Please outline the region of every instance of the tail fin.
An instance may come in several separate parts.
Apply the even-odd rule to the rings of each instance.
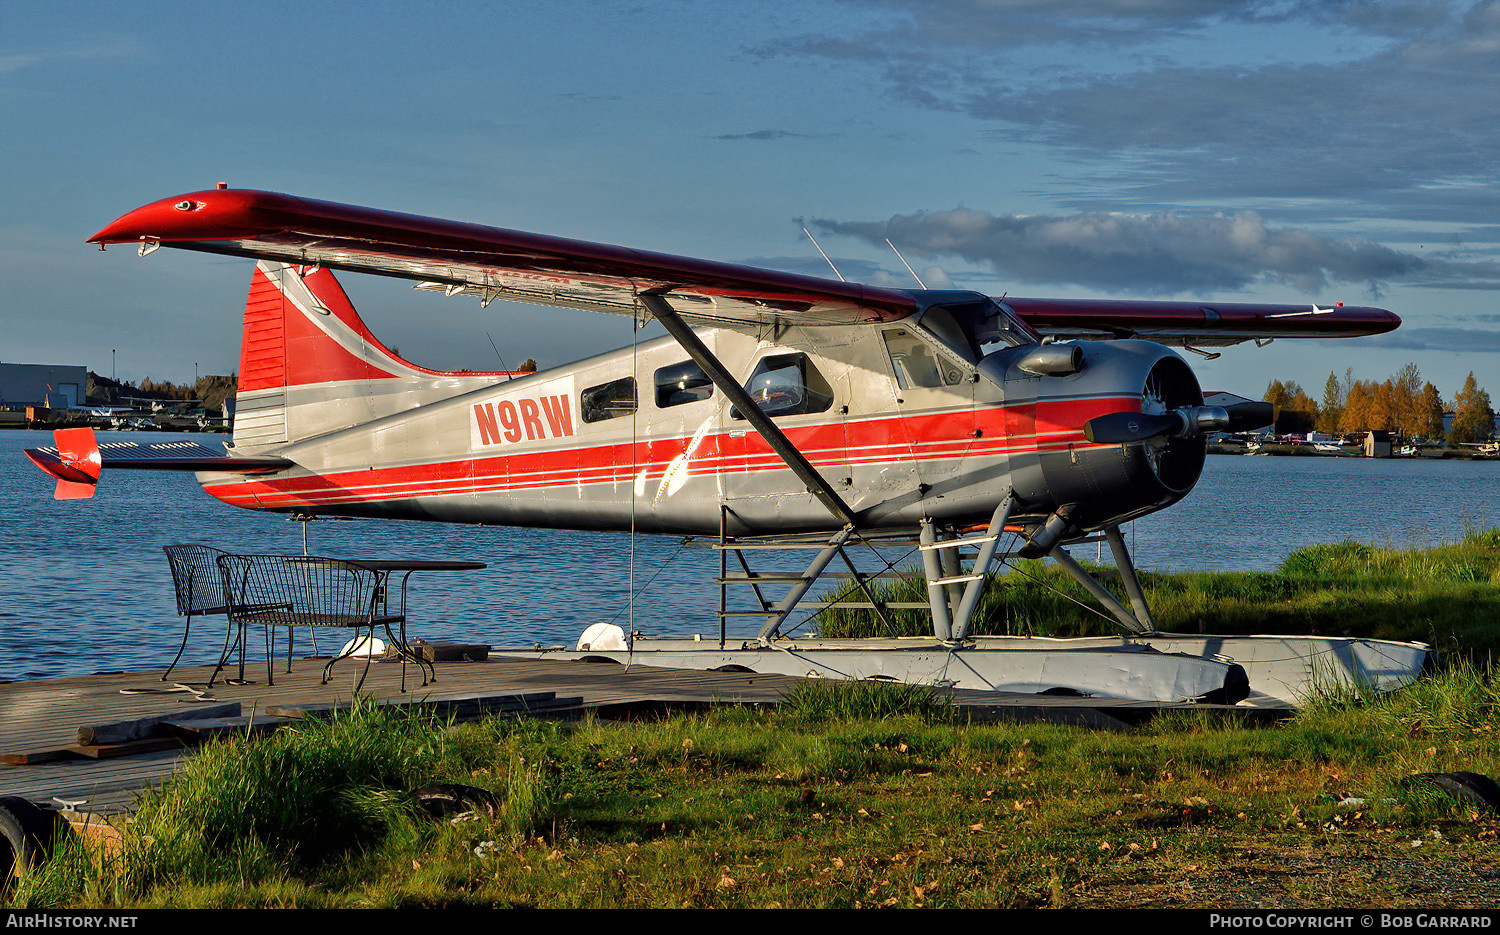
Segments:
[[[421,368],[401,359],[371,334],[330,270],[262,261],[256,266],[246,303],[234,425],[235,450],[252,453],[354,425],[493,382],[496,374],[448,374]]]

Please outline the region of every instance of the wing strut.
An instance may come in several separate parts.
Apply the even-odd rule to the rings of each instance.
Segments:
[[[690,327],[658,292],[643,292],[639,297],[642,303],[697,364],[806,486],[837,518],[851,527],[858,526],[856,515],[818,471],[764,412]]]

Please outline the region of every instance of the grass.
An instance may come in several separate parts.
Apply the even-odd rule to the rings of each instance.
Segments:
[[[1495,658],[1500,647],[1500,629],[1492,625],[1500,616],[1500,530],[1471,531],[1459,541],[1427,549],[1392,549],[1347,542],[1309,547],[1292,553],[1274,572],[1233,572],[1141,573],[1142,584],[1159,628],[1168,632],[1275,633],[1353,636],[1426,642],[1446,653],[1457,653],[1479,663]],[[1093,603],[1076,583],[1048,562],[1018,560],[1011,572],[991,577],[972,629],[977,634],[1075,636],[1117,633],[1116,625],[1080,605]],[[820,634],[831,638],[888,635],[871,611],[834,608],[820,616]],[[926,586],[919,572],[879,583],[888,601],[926,601]],[[932,625],[926,612],[892,610],[900,635],[929,635]],[[1112,568],[1104,568],[1101,577],[1123,599]]]
[[[1409,690],[1364,703],[1328,698],[1274,728],[1248,728],[1202,716],[1175,714],[1125,734],[1046,725],[965,725],[939,696],[927,690],[876,683],[815,683],[772,711],[724,707],[705,714],[627,723],[492,720],[456,726],[365,708],[270,737],[227,741],[205,750],[168,786],[147,795],[114,856],[100,857],[75,841],[6,896],[13,908],[534,906],[545,907],[1199,906],[1494,905],[1500,894],[1495,813],[1481,813],[1411,779],[1412,773],[1461,770],[1493,772],[1500,753],[1500,683],[1492,673],[1458,664]],[[414,806],[411,790],[436,780],[489,789],[500,803],[495,813],[431,818]]]

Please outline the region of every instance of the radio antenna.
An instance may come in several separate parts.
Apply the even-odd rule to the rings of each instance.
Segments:
[[[805,226],[801,228],[803,232],[813,244],[823,258],[829,265],[835,274],[842,283],[847,281],[834,264]]]
[[[486,336],[493,349],[496,354],[501,366],[502,370],[506,372],[507,376],[507,382],[514,379],[514,377],[509,370],[502,357],[489,332],[486,330]]]
[[[885,241],[916,281],[921,289],[928,289],[919,276],[894,245],[889,238],[885,238]]]

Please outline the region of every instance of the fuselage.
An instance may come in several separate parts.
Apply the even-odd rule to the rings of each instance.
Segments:
[[[674,341],[665,337],[515,380],[453,373],[395,381],[379,378],[241,391],[235,436],[237,452],[283,456],[298,466],[270,476],[199,475],[207,491],[229,504],[256,509],[522,526],[690,534],[716,534],[723,519],[731,533],[817,531],[841,526]],[[1016,362],[1036,344],[965,349],[912,322],[834,328],[792,327],[758,336],[739,329],[700,329],[705,342],[858,516],[862,528],[907,528],[924,518],[957,525],[983,521],[1012,489],[1026,514],[1043,516],[1070,504],[1080,527],[1116,521],[1173,503],[1193,485],[1202,459],[1167,477],[1144,446],[1095,445],[1085,440],[1082,425],[1096,415],[1141,408],[1152,372],[1170,369],[1182,405],[1201,401],[1195,380],[1175,353],[1146,342],[1084,343],[1082,370],[1066,376],[1040,376],[1017,369]]]

